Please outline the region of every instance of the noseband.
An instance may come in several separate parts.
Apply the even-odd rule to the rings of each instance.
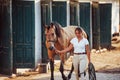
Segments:
[[[54,40],[49,40],[46,42],[53,42],[53,45],[58,41]],[[51,46],[49,48],[51,51],[56,49],[54,48],[56,47]]]
[[[46,42],[57,42],[54,40],[49,40]]]

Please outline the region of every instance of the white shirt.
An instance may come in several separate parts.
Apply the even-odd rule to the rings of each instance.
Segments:
[[[76,36],[75,38],[74,38],[70,41],[72,45],[73,44],[74,49],[74,53],[81,53],[86,52],[85,47],[85,45],[88,45],[89,43],[87,39],[83,37],[78,43],[78,40]]]

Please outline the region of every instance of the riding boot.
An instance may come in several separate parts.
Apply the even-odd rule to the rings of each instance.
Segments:
[[[86,77],[84,73],[82,73],[80,79],[81,80],[86,80]]]

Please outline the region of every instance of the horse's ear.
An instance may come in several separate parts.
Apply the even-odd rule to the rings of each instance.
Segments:
[[[55,29],[55,26],[53,22],[52,24],[51,22],[50,27]]]
[[[50,26],[52,28],[54,28],[54,23],[51,23]]]
[[[53,27],[54,23],[50,23],[50,26]]]

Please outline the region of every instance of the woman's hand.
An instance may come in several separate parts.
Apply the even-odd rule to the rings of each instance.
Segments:
[[[65,53],[69,51],[73,48],[73,45],[71,43],[67,48],[60,51],[60,50],[55,49],[55,52],[61,54],[61,53]]]
[[[60,54],[62,52],[59,50],[55,50],[56,53]]]

